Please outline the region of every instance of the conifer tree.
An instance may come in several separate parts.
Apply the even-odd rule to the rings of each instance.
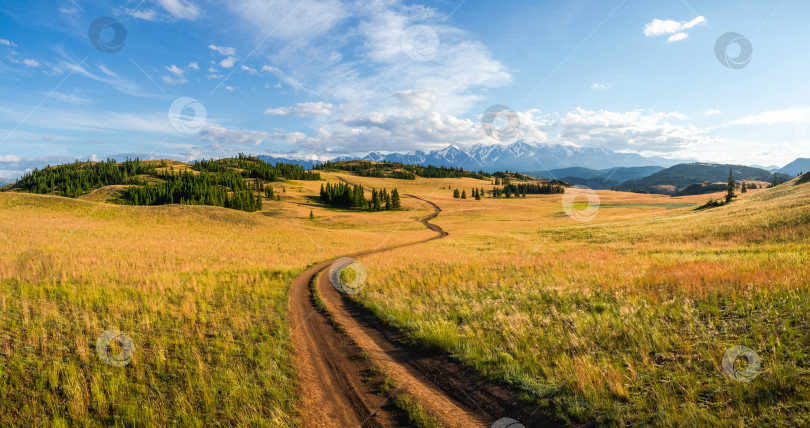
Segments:
[[[734,194],[735,182],[731,168],[730,167],[728,182],[726,199],[726,203],[730,203],[736,195]]]

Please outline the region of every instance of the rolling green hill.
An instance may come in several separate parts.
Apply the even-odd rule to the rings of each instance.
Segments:
[[[664,169],[664,167],[658,166],[645,166],[641,167],[623,167],[604,169],[600,170],[578,167],[565,168],[546,171],[539,171],[529,172],[526,174],[539,178],[558,179],[574,185],[585,186],[594,189],[607,189],[617,186],[626,181],[646,177]]]
[[[727,182],[730,168],[736,181],[761,181],[772,182],[775,178],[783,181],[792,178],[781,174],[775,174],[763,169],[739,165],[691,163],[689,164],[680,164],[657,172],[647,177],[627,181],[618,186],[618,190],[672,195],[694,184],[706,182],[710,183]]]

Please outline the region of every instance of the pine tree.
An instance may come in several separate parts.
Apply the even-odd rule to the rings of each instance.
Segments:
[[[747,186],[745,182],[743,182],[741,186],[741,193],[747,193]]]
[[[391,195],[391,201],[392,209],[400,209],[401,207],[401,203],[399,194],[397,190],[398,189],[393,189]]]
[[[735,182],[731,168],[730,167],[728,182],[726,199],[726,203],[730,203],[736,195],[734,194]]]
[[[312,210],[310,210],[309,218],[312,219],[314,219],[314,214]]]
[[[454,198],[460,198],[460,193],[458,189],[455,189],[453,195]]]
[[[466,190],[462,190],[461,199],[467,199],[466,192]]]

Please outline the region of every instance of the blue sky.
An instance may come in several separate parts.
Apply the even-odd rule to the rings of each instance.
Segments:
[[[532,143],[568,144],[676,158],[780,166],[800,156],[810,157],[809,25],[810,3],[798,0],[754,1],[663,1],[619,0],[547,2],[436,1],[423,4],[397,1],[252,0],[2,1],[0,28],[0,176],[13,177],[34,164],[128,153],[185,160],[232,155],[239,152],[322,159],[371,151],[433,150],[451,144],[509,143],[509,139],[494,140],[481,130],[481,116],[491,105],[506,105],[520,119],[516,137]],[[735,69],[724,65],[714,52],[717,39],[732,31],[753,47],[750,61]],[[733,59],[740,54],[741,45],[732,42],[722,53]],[[114,45],[115,31],[125,29],[124,45]],[[101,29],[93,45],[90,27]]]

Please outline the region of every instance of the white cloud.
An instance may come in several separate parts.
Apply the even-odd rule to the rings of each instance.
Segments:
[[[231,47],[225,47],[217,46],[212,44],[207,47],[212,50],[213,50],[221,55],[226,56],[232,56],[236,54],[236,52],[235,48]]]
[[[196,71],[200,69],[200,68],[197,62],[192,62],[187,65],[188,68]]]
[[[35,68],[40,66],[41,64],[37,61],[33,59],[24,59],[22,62],[24,65],[30,67]]]
[[[689,35],[684,31],[707,22],[703,16],[699,16],[690,21],[680,21],[655,19],[645,25],[643,31],[646,37],[652,37],[666,35],[671,35],[667,41],[670,42],[674,42],[686,39]]]
[[[224,59],[218,64],[222,67],[228,69],[232,68],[234,66],[237,59],[234,57],[228,57]]]
[[[709,116],[721,115],[721,111],[716,109],[710,109],[704,111],[704,115]]]
[[[612,88],[613,87],[613,83],[599,83],[595,82],[591,84],[590,89],[595,90],[608,90]]]
[[[185,71],[173,64],[164,68],[174,76],[163,76],[162,80],[168,84],[183,84],[188,82],[187,78],[184,75]]]
[[[257,70],[248,66],[244,65],[242,65],[241,68],[242,71],[245,71],[252,75],[253,75],[257,74]]]
[[[16,47],[19,46],[15,43],[9,40],[0,38],[0,45],[10,46],[12,47]]]
[[[268,65],[266,65],[261,68],[262,73],[263,72],[270,72],[277,73],[281,72],[281,70],[275,67]]]
[[[260,144],[269,137],[268,133],[263,131],[249,130],[239,130],[229,129],[219,125],[207,125],[198,135],[201,140],[212,142],[219,145],[251,145],[255,146]]]
[[[119,8],[116,13],[128,15],[134,18],[149,21],[158,21],[161,16],[160,16],[156,10],[152,9],[133,9]]]
[[[110,70],[104,65],[103,64],[99,64],[98,66],[99,70],[103,72],[105,74],[111,77],[118,77],[117,74]]]
[[[622,112],[614,112],[603,110],[594,111],[578,108],[564,116],[554,125],[560,130],[556,138],[558,142],[590,147],[600,147],[618,151],[625,150],[665,153],[681,150],[700,141],[704,132],[691,125],[678,124],[673,122],[686,120],[686,116],[679,113],[660,113],[637,110]]]
[[[432,90],[423,90],[419,91],[415,90],[406,90],[402,91],[398,91],[394,93],[394,97],[410,108],[420,110],[428,110],[435,102],[437,98],[435,94]]]
[[[67,8],[62,7],[58,8],[58,10],[60,13],[67,14],[72,14],[78,12],[78,9],[74,8]]]
[[[309,103],[299,103],[291,107],[284,107],[272,109],[268,108],[264,113],[269,115],[286,116],[324,116],[332,114],[331,109],[335,107],[331,104],[322,102],[311,102]]]
[[[680,41],[685,39],[688,38],[688,34],[684,32],[680,32],[674,34],[670,36],[667,40],[668,43]]]
[[[342,2],[331,0],[234,0],[227,3],[235,13],[239,15],[246,21],[252,24],[262,33],[295,45],[304,44],[313,39],[321,37],[337,26],[341,21],[351,15],[350,6]],[[359,4],[355,6],[362,8],[367,6]]]
[[[71,94],[67,94],[57,91],[51,92],[51,97],[60,101],[73,104],[89,104],[92,102],[90,99]]]
[[[161,5],[166,11],[176,18],[192,20],[196,19],[201,14],[199,9],[191,0],[157,0],[157,3]]]
[[[768,111],[759,114],[749,115],[745,116],[724,124],[724,126],[741,125],[770,125],[794,123],[810,123],[810,108],[799,107]]]

